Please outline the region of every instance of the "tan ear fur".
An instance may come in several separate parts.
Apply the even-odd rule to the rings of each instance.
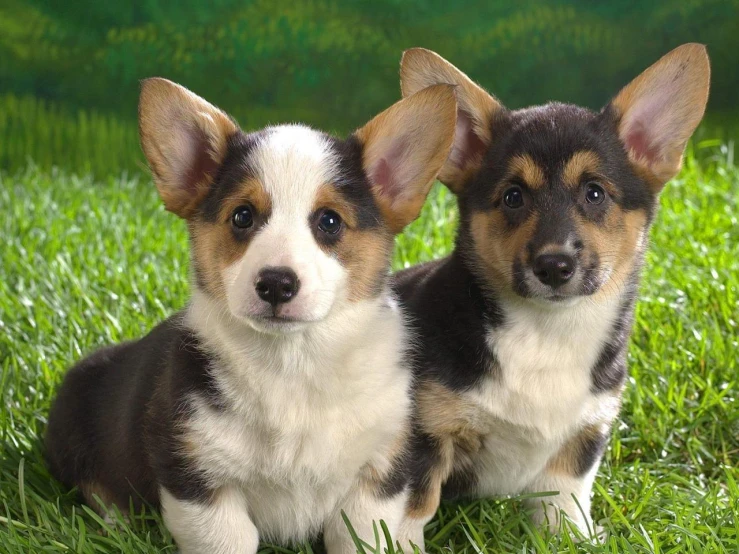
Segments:
[[[619,135],[633,164],[641,174],[646,176],[656,193],[680,170],[683,152],[690,137],[703,117],[708,97],[710,82],[710,64],[705,46],[692,43],[675,48],[647,69],[619,92],[610,104],[619,119]]]
[[[436,85],[425,89],[398,102],[378,115],[354,134],[363,145],[363,166],[372,186],[375,198],[391,231],[397,233],[418,216],[427,195],[440,169],[448,157],[453,140],[457,109],[453,85]]]
[[[184,218],[189,218],[206,193],[226,153],[228,138],[238,131],[238,127],[225,113],[185,88],[161,77],[142,81],[139,105],[139,131],[142,148],[151,168],[158,191],[167,209]]]
[[[440,172],[439,179],[455,192],[460,192],[462,186],[469,176],[479,168],[485,151],[491,142],[491,123],[495,113],[504,108],[497,100],[453,65],[437,54],[429,50],[421,48],[414,48],[405,51],[402,56],[400,73],[402,95],[406,97],[426,87],[442,83],[457,85],[457,98],[459,110],[454,145],[448,161]]]

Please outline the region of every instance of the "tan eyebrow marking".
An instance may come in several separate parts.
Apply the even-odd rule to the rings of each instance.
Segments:
[[[565,187],[574,189],[579,186],[583,174],[588,173],[595,174],[599,174],[600,161],[599,157],[592,151],[579,151],[572,155],[565,165],[562,172],[562,177]]]
[[[542,168],[527,154],[515,155],[509,162],[508,167],[509,178],[515,176],[521,178],[530,189],[537,189],[543,187],[545,183],[545,177]]]
[[[257,179],[250,177],[242,181],[229,196],[223,199],[220,211],[224,218],[237,207],[245,202],[249,203],[255,208],[258,213],[265,214],[269,213],[272,207],[272,203],[271,198],[260,181]]]

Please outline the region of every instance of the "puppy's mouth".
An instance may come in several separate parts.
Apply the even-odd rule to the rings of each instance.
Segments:
[[[312,322],[305,320],[299,319],[292,317],[288,317],[273,315],[260,315],[256,316],[252,315],[246,318],[249,324],[258,331],[271,334],[281,334],[294,332],[302,329]]]
[[[315,318],[307,317],[300,317],[290,314],[281,313],[279,305],[277,308],[267,307],[255,313],[248,313],[245,318],[252,327],[259,331],[266,332],[272,334],[279,334],[288,333],[301,330],[307,326],[320,320]]]
[[[274,315],[259,315],[254,318],[266,322],[277,324],[298,323],[305,323],[309,321],[301,319],[295,317],[278,315],[272,314]]]

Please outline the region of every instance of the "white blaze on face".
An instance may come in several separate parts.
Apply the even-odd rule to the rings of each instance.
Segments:
[[[223,271],[229,309],[236,316],[248,319],[253,325],[260,327],[260,322],[253,319],[264,315],[267,305],[256,293],[255,284],[259,273],[263,268],[286,267],[292,269],[298,277],[300,285],[297,295],[290,301],[279,306],[279,316],[302,321],[315,321],[325,318],[336,301],[346,296],[346,271],[337,259],[320,248],[311,230],[311,217],[317,208],[316,197],[321,186],[331,184],[335,177],[337,160],[326,139],[319,132],[294,124],[267,129],[249,158],[249,165],[271,199],[272,207],[268,222],[253,238],[243,256]]]

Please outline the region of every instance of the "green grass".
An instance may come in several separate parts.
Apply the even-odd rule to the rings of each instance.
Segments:
[[[624,399],[624,407],[599,474],[594,495],[593,518],[610,532],[605,544],[574,543],[569,534],[547,538],[529,525],[516,498],[444,505],[425,533],[430,551],[478,552],[739,553],[739,372],[737,368],[739,307],[739,175],[731,149],[707,142],[687,158],[683,173],[666,188],[654,230],[630,353],[631,377]],[[40,443],[51,398],[68,365],[102,344],[138,336],[186,302],[188,259],[185,226],[164,211],[149,180],[142,177],[100,180],[33,168],[0,176],[0,359],[0,553],[72,552],[87,554],[104,552],[149,553],[176,551],[157,514],[146,514],[111,528],[51,479],[42,460]],[[400,240],[395,267],[443,255],[450,250],[456,213],[452,196],[437,188],[421,217]],[[278,548],[265,546],[265,551],[286,552]]]

